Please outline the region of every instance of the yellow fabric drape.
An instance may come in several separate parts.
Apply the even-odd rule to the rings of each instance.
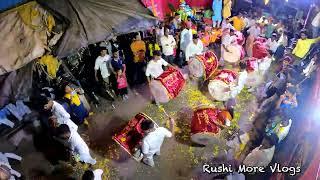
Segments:
[[[55,25],[55,20],[53,16],[51,15],[45,10],[36,2],[35,1],[31,1],[31,2],[25,4],[13,9],[14,10],[18,11],[19,14],[24,23],[34,29],[44,28],[45,27],[47,28],[50,33]]]
[[[223,18],[226,19],[230,17],[231,15],[231,11],[232,1],[230,0],[224,0],[223,5],[224,5],[223,8]]]
[[[42,65],[47,67],[47,72],[51,79],[52,77],[52,79],[56,78],[56,74],[61,64],[58,59],[54,57],[51,55],[46,55],[42,56],[39,60],[39,63]]]
[[[51,32],[53,28],[55,25],[55,21],[53,16],[52,15],[48,15],[47,18],[46,22],[48,22],[46,24],[49,32]]]

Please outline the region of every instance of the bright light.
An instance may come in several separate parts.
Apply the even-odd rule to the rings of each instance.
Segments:
[[[285,1],[288,2],[288,0]]]

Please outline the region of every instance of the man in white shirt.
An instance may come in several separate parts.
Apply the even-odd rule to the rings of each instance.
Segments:
[[[171,117],[170,120],[170,128],[171,132],[167,129],[163,127],[155,127],[155,124],[150,120],[144,120],[141,124],[141,128],[144,132],[147,135],[143,138],[142,143],[142,147],[141,147],[144,158],[143,157],[143,162],[148,165],[152,167],[154,167],[154,163],[153,158],[154,155],[160,155],[160,149],[163,142],[166,137],[170,138],[173,136],[174,132],[174,121]]]
[[[93,165],[96,164],[96,160],[91,157],[89,148],[85,142],[77,132],[71,129],[65,124],[61,124],[57,129],[57,136],[62,143],[68,147],[75,159],[85,163],[88,163]]]
[[[249,28],[247,32],[250,34],[248,35],[251,35],[255,38],[259,37],[261,33],[261,30],[258,23],[256,23],[250,28]]]
[[[319,36],[320,26],[320,12],[319,7],[316,7],[317,13],[313,20],[312,21],[312,26],[313,38],[317,38]]]
[[[55,101],[51,100],[50,99],[44,107],[45,110],[49,110],[51,111],[53,115],[50,119],[55,125],[55,123],[58,125],[65,124],[69,126],[69,128],[74,130],[77,131],[78,127],[70,118],[71,117],[69,113],[63,108],[63,106]]]
[[[221,26],[222,30],[229,29],[235,30],[233,29],[235,29],[228,19],[227,20],[223,20]]]
[[[320,58],[319,55],[320,57],[319,53],[317,54],[315,54],[315,55],[311,60],[310,62],[305,69],[303,69],[302,75],[307,76],[305,77],[309,77],[313,71],[315,71],[318,67],[319,62]]]
[[[237,83],[236,86],[232,87],[231,88],[231,92],[230,90],[231,96],[232,98],[236,98],[237,95],[241,92],[244,87],[247,80],[248,74],[246,70],[246,62],[241,62],[239,63],[240,69],[240,70]]]
[[[17,178],[15,178],[16,176],[19,180],[21,176],[21,174],[20,173],[12,168],[9,161],[9,158],[12,159],[19,161],[23,160],[21,159],[23,158],[13,153],[4,153],[0,152],[0,178],[1,180],[4,179],[14,180]]]
[[[108,88],[109,82],[110,71],[109,70],[111,57],[107,54],[107,50],[104,48],[102,48],[100,54],[100,56],[98,56],[95,62],[95,68],[94,66],[95,74],[95,79],[98,83],[98,70],[100,70],[101,74],[102,77],[105,84]]]
[[[280,46],[287,47],[288,45],[288,39],[287,32],[283,31],[280,31],[280,36],[278,42],[279,46],[282,45]]]
[[[194,34],[192,40],[193,38],[192,42],[189,43],[186,49],[186,59],[187,63],[190,59],[190,58],[196,56],[194,55],[198,55],[202,54],[203,50],[203,44],[201,40],[199,40],[199,38],[197,34]]]
[[[253,18],[252,17],[251,15],[247,15],[244,19],[245,24],[245,28],[249,28],[253,26],[256,22],[257,21]]]
[[[277,39],[277,34],[272,34],[272,37],[267,40],[267,46],[272,53],[273,54],[274,54],[279,46]]]
[[[148,82],[149,83],[152,81],[150,80],[157,78],[164,72],[163,67],[164,66],[173,66],[171,65],[163,59],[161,57],[161,52],[159,51],[154,51],[153,55],[154,55],[153,59],[150,61],[149,62],[146,69],[146,74]],[[159,105],[159,102],[154,102],[158,105]],[[154,99],[154,97],[151,98]]]
[[[185,27],[182,31],[180,35],[180,48],[183,53],[187,52],[186,51],[187,46],[192,40],[192,31],[188,25],[185,25]]]
[[[247,166],[256,167],[264,167],[268,166],[272,159],[274,154],[275,149],[275,145],[278,141],[278,139],[276,135],[272,135],[270,136],[266,136],[260,146],[252,150],[252,152],[248,154],[246,158],[244,159],[243,164]]]
[[[146,69],[146,75],[149,83],[150,82],[152,78],[153,79],[157,78],[164,72],[163,67],[164,66],[170,66],[170,64],[163,59],[161,57],[161,52],[159,51],[154,51],[154,56],[152,60],[150,61],[149,62]]]
[[[174,49],[176,46],[176,42],[173,36],[169,34],[170,32],[171,31],[167,28],[165,28],[164,31],[164,36],[162,36],[160,40],[162,48],[162,53],[163,51],[164,58],[168,63],[173,64],[174,62]]]
[[[234,30],[233,29],[229,29],[225,31],[230,31],[228,32],[223,34],[222,39],[222,43],[221,41],[222,46],[224,49],[224,50],[228,51],[228,46],[232,45],[232,42],[233,44],[236,40],[236,37],[234,33]]]

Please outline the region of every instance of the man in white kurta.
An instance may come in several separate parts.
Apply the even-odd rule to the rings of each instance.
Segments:
[[[165,28],[164,32],[165,34],[166,35],[162,36],[160,40],[162,48],[162,52],[164,56],[164,58],[168,63],[173,64],[175,59],[174,54],[174,49],[176,46],[176,42],[173,36],[169,34],[170,32],[170,30],[166,28]]]
[[[199,40],[199,38],[197,34],[195,34],[194,33],[192,42],[190,42],[186,49],[186,59],[187,63],[190,59],[190,58],[196,56],[194,55],[198,55],[202,54],[203,50],[203,44],[201,40]]]
[[[77,131],[78,127],[70,118],[71,117],[69,113],[64,109],[62,105],[55,101],[51,100],[50,99],[46,105],[45,105],[44,109],[48,110],[52,110],[51,111],[53,115],[52,119],[56,120],[57,125],[65,124],[69,126],[69,128],[74,130]]]
[[[192,31],[189,27],[185,27],[187,28],[184,28],[180,35],[180,48],[182,52],[183,50],[183,53],[186,53],[186,49],[189,43],[192,42]]]
[[[246,67],[245,63],[240,63],[240,70],[237,83],[236,86],[230,88],[231,90],[231,97],[234,98],[241,92],[245,85],[248,75],[247,70],[246,72]]]
[[[143,157],[143,162],[148,165],[152,167],[154,167],[154,163],[153,158],[154,155],[160,155],[160,149],[162,145],[165,138],[170,138],[173,136],[174,130],[174,121],[171,117],[170,120],[170,126],[171,132],[167,129],[163,127],[155,127],[155,124],[150,120],[145,120],[141,123],[141,127],[142,129],[147,135],[143,138],[142,143],[142,147],[141,147],[144,158]]]
[[[64,145],[68,147],[71,152],[76,159],[78,158],[80,162],[88,163],[94,165],[96,162],[96,160],[91,157],[89,148],[85,142],[77,132],[69,128],[66,124],[61,124],[57,129],[58,138],[61,140]]]
[[[271,137],[267,136],[263,141],[261,145],[251,151],[244,160],[243,163],[244,165],[254,167],[264,167],[268,166],[272,159],[275,151],[275,143],[279,142],[278,141],[278,139],[272,139],[276,137]]]

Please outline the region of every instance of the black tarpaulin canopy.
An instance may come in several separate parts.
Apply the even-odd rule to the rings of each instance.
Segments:
[[[81,47],[87,46],[89,44],[95,43],[110,38],[114,35],[124,34],[145,29],[156,24],[156,18],[152,16],[150,11],[143,6],[138,0],[37,0],[41,5],[51,10],[66,19],[69,25],[62,39],[56,52],[57,57],[66,57]]]

